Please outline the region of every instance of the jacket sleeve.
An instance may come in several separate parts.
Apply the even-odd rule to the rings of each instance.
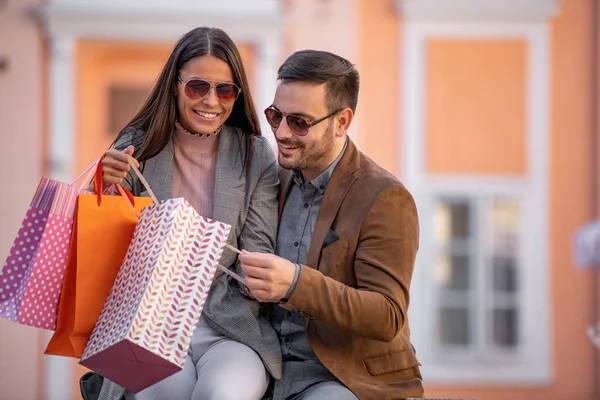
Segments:
[[[321,322],[332,325],[349,333],[371,339],[382,341],[392,341],[407,322],[407,309],[409,301],[409,291],[418,245],[419,228],[416,206],[409,192],[401,184],[386,188],[378,194],[363,221],[353,262],[357,288],[353,288],[331,278],[324,276],[319,270],[302,265],[297,287],[288,301],[287,306]]]

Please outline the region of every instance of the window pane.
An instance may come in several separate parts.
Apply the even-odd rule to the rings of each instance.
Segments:
[[[495,344],[500,346],[513,347],[517,345],[518,319],[518,312],[514,309],[497,309],[493,311],[493,339]]]
[[[490,262],[491,272],[491,286],[495,294],[490,305],[491,325],[492,329],[491,336],[493,344],[504,347],[513,347],[517,345],[519,328],[518,323],[518,310],[513,304],[517,304],[519,283],[519,231],[520,205],[518,199],[510,198],[494,198],[488,210],[487,229],[487,258]]]
[[[468,202],[464,201],[443,201],[438,204],[435,211],[434,224],[435,235],[439,245],[448,245],[452,240],[461,239],[468,239],[471,234],[470,230],[471,218],[471,208]]]
[[[469,326],[469,310],[465,308],[441,308],[439,316],[440,343],[443,345],[452,345],[467,346],[471,341]]]
[[[494,257],[492,262],[493,264],[493,287],[495,291],[506,292],[517,292],[517,272],[514,258]]]
[[[112,136],[118,134],[131,120],[137,111],[141,108],[149,93],[149,88],[145,87],[132,87],[112,86],[109,90],[109,132]]]
[[[436,205],[434,227],[438,245],[438,253],[435,268],[436,280],[441,287],[454,290],[468,290],[469,286],[472,259],[471,255],[470,240],[471,206],[469,202],[465,200],[443,199]]]
[[[519,205],[517,201],[513,199],[508,199],[496,198],[492,203],[488,212],[487,247],[488,258],[491,262],[492,272],[492,286],[495,291],[508,292],[516,292],[518,285],[518,255],[519,225]]]
[[[443,253],[438,256],[436,263],[436,275],[438,283],[443,287],[454,290],[465,290],[469,289],[469,266],[470,260],[468,256],[462,255],[450,255],[446,253]]]
[[[487,230],[488,238],[488,253],[499,257],[512,258],[516,258],[518,253],[519,205],[517,201],[509,199],[495,199],[491,204],[488,214],[489,225]]]

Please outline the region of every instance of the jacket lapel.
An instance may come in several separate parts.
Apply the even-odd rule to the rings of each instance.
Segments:
[[[278,200],[278,222],[281,218],[286,199],[290,189],[292,180],[292,174],[291,170],[280,168],[279,171],[280,188]]]
[[[173,141],[169,140],[165,148],[154,157],[146,161],[143,171],[144,178],[148,181],[150,187],[159,201],[163,201],[172,198],[172,178],[174,151]],[[142,195],[143,194],[147,193],[146,189],[142,186],[140,190]]]
[[[244,185],[245,178],[242,174],[243,170],[243,160],[240,154],[240,140],[246,139],[241,137],[237,130],[225,125],[220,133],[214,183],[213,204],[213,219],[234,226],[239,216],[234,210],[239,210],[243,204],[243,191],[241,187]],[[235,202],[240,202],[239,207],[236,207]]]
[[[360,169],[360,155],[356,147],[349,138],[346,150],[332,174],[323,197],[313,233],[307,259],[308,265],[318,269],[319,258],[323,243],[328,232],[348,191],[356,180],[355,172]]]

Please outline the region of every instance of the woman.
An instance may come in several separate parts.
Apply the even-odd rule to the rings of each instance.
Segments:
[[[197,28],[183,36],[177,44],[162,71],[150,96],[141,110],[118,136],[112,149],[106,152],[102,167],[104,184],[122,183],[136,195],[146,195],[142,185],[129,168],[128,162],[131,157],[139,164],[144,176],[159,200],[183,196],[201,215],[230,224],[232,228],[228,241],[234,247],[253,251],[274,252],[276,234],[278,181],[276,159],[268,143],[261,135],[258,121],[241,58],[235,45],[224,31],[213,28]],[[260,399],[266,391],[271,375],[278,379],[281,373],[281,354],[277,336],[256,301],[245,296],[243,287],[227,275],[218,272],[196,331],[183,370],[136,394],[136,400],[163,399],[220,399],[251,400]],[[119,399],[125,391],[116,384],[105,380],[102,389],[107,398]],[[219,263],[240,272],[236,265],[236,254],[226,249]]]

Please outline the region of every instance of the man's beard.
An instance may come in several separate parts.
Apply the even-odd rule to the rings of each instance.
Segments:
[[[323,161],[322,161],[332,149],[334,141],[333,128],[332,124],[329,125],[322,138],[317,142],[308,145],[300,145],[298,149],[293,156],[293,158],[287,158],[280,153],[278,159],[280,167],[293,170],[306,170],[318,168]],[[294,146],[297,144],[290,141],[280,141],[279,143],[285,145]]]

